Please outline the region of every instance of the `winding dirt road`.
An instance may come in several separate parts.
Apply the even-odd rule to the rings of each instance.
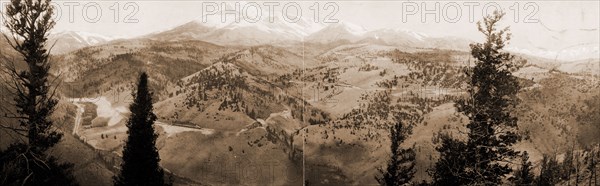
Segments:
[[[77,105],[77,111],[75,119],[75,122],[73,128],[73,133],[71,133],[75,136],[77,136],[77,133],[81,125],[82,120],[82,116],[85,110],[83,105],[79,103],[77,102],[79,101],[72,100],[73,103],[76,107]]]

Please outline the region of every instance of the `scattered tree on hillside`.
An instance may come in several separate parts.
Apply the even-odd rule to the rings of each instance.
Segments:
[[[575,172],[574,157],[574,148],[572,148],[566,152],[562,163],[561,164],[560,176],[562,180],[570,181],[571,174]]]
[[[575,185],[578,185],[579,183],[581,167],[582,163],[581,165],[579,158],[580,157],[578,152],[577,154],[573,155],[575,156]]]
[[[520,86],[517,78],[511,74],[520,67],[522,63],[515,63],[513,54],[501,51],[511,38],[507,28],[500,30],[496,28],[505,13],[494,12],[494,14],[486,16],[482,24],[478,21],[478,28],[486,37],[486,41],[482,43],[471,44],[471,54],[476,59],[475,65],[466,72],[470,77],[468,91],[469,97],[459,100],[456,105],[458,111],[468,117],[470,121],[467,126],[469,130],[468,137],[464,149],[460,149],[467,161],[461,169],[448,175],[456,178],[444,178],[443,180],[454,180],[461,184],[474,185],[498,185],[502,183],[503,177],[512,171],[510,166],[501,162],[513,159],[519,154],[510,147],[520,139],[516,132],[517,122],[517,117],[511,114],[519,100],[517,96]],[[441,159],[451,161],[453,157],[463,158],[452,153],[440,151],[442,155]],[[464,146],[456,143],[464,143],[455,140],[450,142],[442,142],[442,144],[451,144],[455,146]],[[452,157],[442,157],[448,154]]]
[[[589,161],[587,168],[590,173],[589,182],[588,182],[590,186],[592,185],[592,180],[596,186],[597,184],[597,180],[596,167],[598,163],[598,159],[596,157],[597,153],[595,149],[590,152]]]
[[[540,174],[537,180],[536,181],[536,185],[541,186],[554,185],[559,182],[560,166],[558,162],[555,157],[555,156],[544,155],[541,163],[541,167]]]
[[[527,185],[531,185],[534,183],[535,179],[532,169],[533,169],[532,164],[529,160],[529,157],[527,151],[524,151],[521,157],[521,165],[519,169],[514,173],[514,176],[513,183],[518,186]]]
[[[5,7],[4,25],[9,30],[10,35],[2,34],[12,48],[18,52],[24,61],[24,65],[18,65],[14,63],[5,64],[7,76],[11,79],[2,79],[14,97],[14,102],[2,104],[2,110],[6,118],[19,120],[19,126],[8,123],[0,123],[0,128],[11,130],[11,132],[19,135],[19,142],[12,145],[4,151],[0,152],[0,185],[74,185],[74,179],[71,173],[71,165],[57,163],[56,159],[45,152],[61,140],[62,134],[56,131],[50,118],[58,101],[54,97],[55,89],[50,88],[52,82],[48,81],[50,65],[50,53],[46,48],[47,36],[55,24],[52,17],[53,9],[50,0],[32,0],[18,1],[14,0]],[[12,106],[16,108],[6,108]]]
[[[403,149],[399,146],[406,138],[409,133],[407,127],[403,126],[402,122],[399,122],[390,128],[391,151],[391,155],[388,161],[386,169],[378,168],[380,175],[375,177],[380,185],[389,186],[396,186],[409,184],[415,173],[415,160],[416,154],[413,148]]]
[[[155,143],[158,136],[154,130],[153,125],[157,118],[153,112],[152,93],[148,89],[148,77],[146,73],[142,73],[139,79],[137,91],[133,93],[134,101],[129,107],[131,114],[126,125],[128,128],[128,137],[123,150],[123,160],[120,173],[113,178],[115,185],[145,185],[152,186],[165,185],[164,174],[163,170],[159,165],[160,158]]]

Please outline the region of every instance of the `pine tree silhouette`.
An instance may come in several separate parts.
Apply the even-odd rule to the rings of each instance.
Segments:
[[[391,154],[390,158],[388,161],[386,169],[378,168],[380,175],[375,177],[375,178],[380,185],[389,186],[397,186],[409,184],[415,173],[415,160],[416,154],[412,148],[404,149],[401,148],[400,145],[405,140],[408,133],[405,127],[399,122],[390,128],[390,134],[391,146],[390,144]]]
[[[521,165],[519,169],[515,172],[514,179],[514,184],[518,186],[531,185],[534,183],[535,179],[534,174],[533,176],[532,169],[533,169],[532,164],[529,160],[529,157],[527,151],[524,151],[521,157]]]
[[[58,101],[54,97],[53,91],[48,80],[50,66],[49,59],[49,51],[46,50],[47,33],[52,29],[55,23],[51,17],[53,9],[49,0],[38,2],[28,1],[13,1],[7,8],[7,21],[5,24],[12,34],[12,40],[4,35],[12,47],[21,54],[26,64],[26,70],[20,70],[13,66],[8,67],[14,81],[15,87],[17,114],[15,118],[19,118],[21,126],[27,129],[27,134],[24,135],[28,138],[28,144],[33,151],[42,152],[55,145],[63,135],[51,129],[53,122],[49,119]]]
[[[541,163],[540,167],[540,174],[537,180],[536,181],[536,185],[541,186],[554,185],[558,183],[560,175],[560,166],[556,159],[556,156],[552,155],[553,156],[547,155],[545,154]]]
[[[11,145],[5,150],[0,152],[0,185],[76,185],[71,170],[73,165],[58,163],[56,158],[47,154],[47,150],[57,144],[63,135],[56,131],[50,118],[58,102],[54,97],[56,87],[52,88],[52,81],[48,81],[50,68],[49,52],[46,48],[47,35],[54,26],[55,22],[52,16],[54,10],[50,0],[40,0],[38,1],[11,1],[5,7],[4,25],[8,30],[8,34],[2,33],[4,37],[12,48],[19,53],[25,65],[17,65],[13,62],[5,66],[11,81],[6,83],[14,96],[14,102],[0,104],[1,110],[9,112],[3,115],[7,118],[18,119],[20,125],[15,128],[8,126],[11,131],[27,139]],[[5,123],[0,123],[3,129]],[[9,110],[4,107],[11,107]],[[17,113],[12,112],[13,108]]]
[[[441,145],[435,149],[440,153],[440,157],[438,161],[434,166],[434,168],[429,173],[431,176],[433,181],[433,185],[443,186],[450,185],[466,185],[466,180],[462,177],[461,173],[465,168],[467,160],[463,153],[466,148],[466,143],[453,138],[447,134],[441,134],[439,135]]]
[[[148,88],[148,74],[142,73],[138,82],[137,91],[133,94],[134,98],[134,102],[130,106],[131,115],[126,125],[128,128],[128,137],[123,152],[123,161],[121,165],[121,170],[119,175],[114,177],[114,185],[127,185],[152,186],[165,185],[163,169],[159,165],[160,160],[158,151],[155,146],[155,142],[158,136],[154,131],[153,124],[157,118],[153,112],[152,95]]]
[[[524,61],[515,60],[512,54],[501,51],[511,38],[508,28],[497,30],[497,24],[505,14],[497,11],[485,17],[482,24],[478,22],[478,30],[486,36],[486,41],[482,43],[471,44],[471,53],[475,59],[475,66],[468,69],[466,73],[470,77],[468,91],[469,97],[457,101],[456,105],[457,111],[470,119],[467,125],[469,132],[461,157],[451,152],[441,153],[453,156],[440,158],[453,162],[452,158],[459,158],[467,160],[465,166],[451,173],[459,183],[469,185],[501,185],[504,177],[513,171],[509,165],[500,163],[517,157],[518,153],[512,149],[512,145],[519,141],[521,137],[516,133],[517,117],[511,113],[519,102],[517,94],[520,89],[518,78],[511,74],[520,68]],[[458,140],[451,143],[464,143]],[[458,144],[454,146],[464,146]]]

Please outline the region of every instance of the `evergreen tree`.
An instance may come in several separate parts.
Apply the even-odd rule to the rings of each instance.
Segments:
[[[574,156],[573,153],[574,149],[569,149],[565,154],[564,160],[563,161],[561,165],[561,169],[560,176],[562,180],[566,180],[569,181],[571,176],[571,174],[575,172],[574,160]]]
[[[153,124],[157,118],[153,112],[152,95],[148,88],[148,77],[146,73],[142,73],[138,82],[137,91],[133,93],[134,101],[129,107],[131,114],[126,125],[128,128],[128,137],[123,150],[123,161],[121,165],[121,170],[119,175],[114,177],[114,185],[123,185],[152,186],[165,185],[163,169],[159,165],[160,160],[157,148],[155,146],[155,142],[158,136],[154,131]]]
[[[390,128],[390,137],[391,143],[390,147],[391,151],[391,156],[388,161],[386,169],[378,168],[378,170],[381,176],[376,176],[375,178],[380,185],[389,186],[394,186],[405,185],[409,184],[415,173],[415,158],[416,154],[412,148],[404,149],[401,148],[400,145],[406,138],[408,132],[403,126],[401,121]]]
[[[257,115],[254,109],[252,109],[250,113],[250,117],[253,119],[256,119],[257,117]]]
[[[12,145],[0,153],[0,185],[75,185],[69,164],[59,164],[54,157],[47,155],[46,151],[61,140],[62,134],[54,130],[53,123],[50,118],[58,101],[54,97],[55,89],[50,88],[51,83],[48,79],[50,67],[49,52],[46,48],[47,35],[56,23],[52,18],[53,10],[50,0],[26,0],[20,1],[14,0],[9,2],[5,7],[4,26],[9,30],[9,35],[3,34],[10,46],[21,55],[24,65],[19,65],[11,63],[5,66],[11,81],[6,82],[14,98],[14,102],[9,104],[3,103],[2,107],[14,106],[15,113],[10,111],[14,109],[1,109],[10,113],[4,113],[4,117],[20,120],[18,127],[0,125],[3,128],[7,128],[26,139]]]
[[[558,162],[555,157],[555,156],[544,155],[542,160],[541,165],[540,175],[536,181],[536,185],[541,186],[555,185],[559,181],[560,167],[559,163]]]
[[[578,185],[579,184],[580,176],[581,167],[582,163],[581,165],[579,158],[580,157],[579,153],[577,153],[574,155],[575,159],[575,164],[574,168],[575,170],[575,185]]]
[[[592,186],[592,180],[595,184],[593,185],[597,185],[596,177],[597,177],[596,171],[596,167],[598,163],[598,161],[596,157],[597,153],[596,150],[592,149],[589,156],[589,162],[587,168],[590,173],[588,185]]]
[[[50,83],[48,80],[50,66],[49,59],[49,51],[46,50],[47,35],[53,27],[55,23],[51,17],[54,12],[49,0],[35,1],[27,0],[29,1],[12,1],[6,8],[7,18],[5,24],[12,34],[12,38],[4,34],[10,45],[23,57],[26,64],[25,70],[18,69],[14,64],[8,67],[12,77],[16,96],[15,100],[17,111],[14,117],[20,119],[20,125],[28,131],[26,135],[30,149],[36,153],[43,152],[57,143],[60,139],[62,134],[50,129],[54,123],[49,119],[58,101],[53,96],[54,91],[51,92]]]
[[[513,181],[515,185],[519,186],[524,185],[531,185],[535,182],[535,178],[532,172],[532,164],[533,163],[529,162],[529,157],[527,151],[524,151],[521,157],[521,164],[520,168],[516,171],[514,176],[515,176]]]
[[[469,69],[466,74],[470,77],[468,92],[469,98],[460,99],[456,104],[457,110],[470,119],[467,125],[469,132],[465,147],[461,149],[467,161],[464,168],[452,174],[461,183],[471,185],[501,185],[504,176],[512,171],[509,165],[500,163],[499,162],[516,158],[518,154],[511,148],[520,138],[516,132],[517,122],[517,117],[511,114],[519,100],[517,94],[520,88],[517,77],[511,74],[520,67],[522,63],[515,63],[513,54],[501,51],[511,38],[507,28],[499,30],[495,27],[505,14],[494,11],[494,14],[486,16],[482,24],[478,22],[478,28],[486,37],[485,43],[470,44],[472,56],[476,59],[475,66]],[[452,161],[448,156],[441,159]],[[462,143],[457,140],[452,143]],[[450,155],[455,156],[449,151]],[[463,146],[458,144],[454,146]]]
[[[433,169],[429,172],[431,176],[433,181],[433,185],[445,186],[448,185],[463,185],[467,184],[466,179],[460,174],[464,171],[467,160],[463,153],[466,148],[466,144],[463,142],[453,138],[446,134],[439,135],[441,145],[435,149],[440,153],[440,158],[435,164]]]

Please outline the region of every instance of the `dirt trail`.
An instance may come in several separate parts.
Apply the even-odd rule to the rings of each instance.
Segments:
[[[82,105],[76,101],[73,100],[72,103],[77,107],[77,111],[74,126],[73,124],[73,129],[72,134],[75,136],[77,136],[77,133],[81,125],[82,120],[82,116],[85,110],[83,106],[84,105]]]

